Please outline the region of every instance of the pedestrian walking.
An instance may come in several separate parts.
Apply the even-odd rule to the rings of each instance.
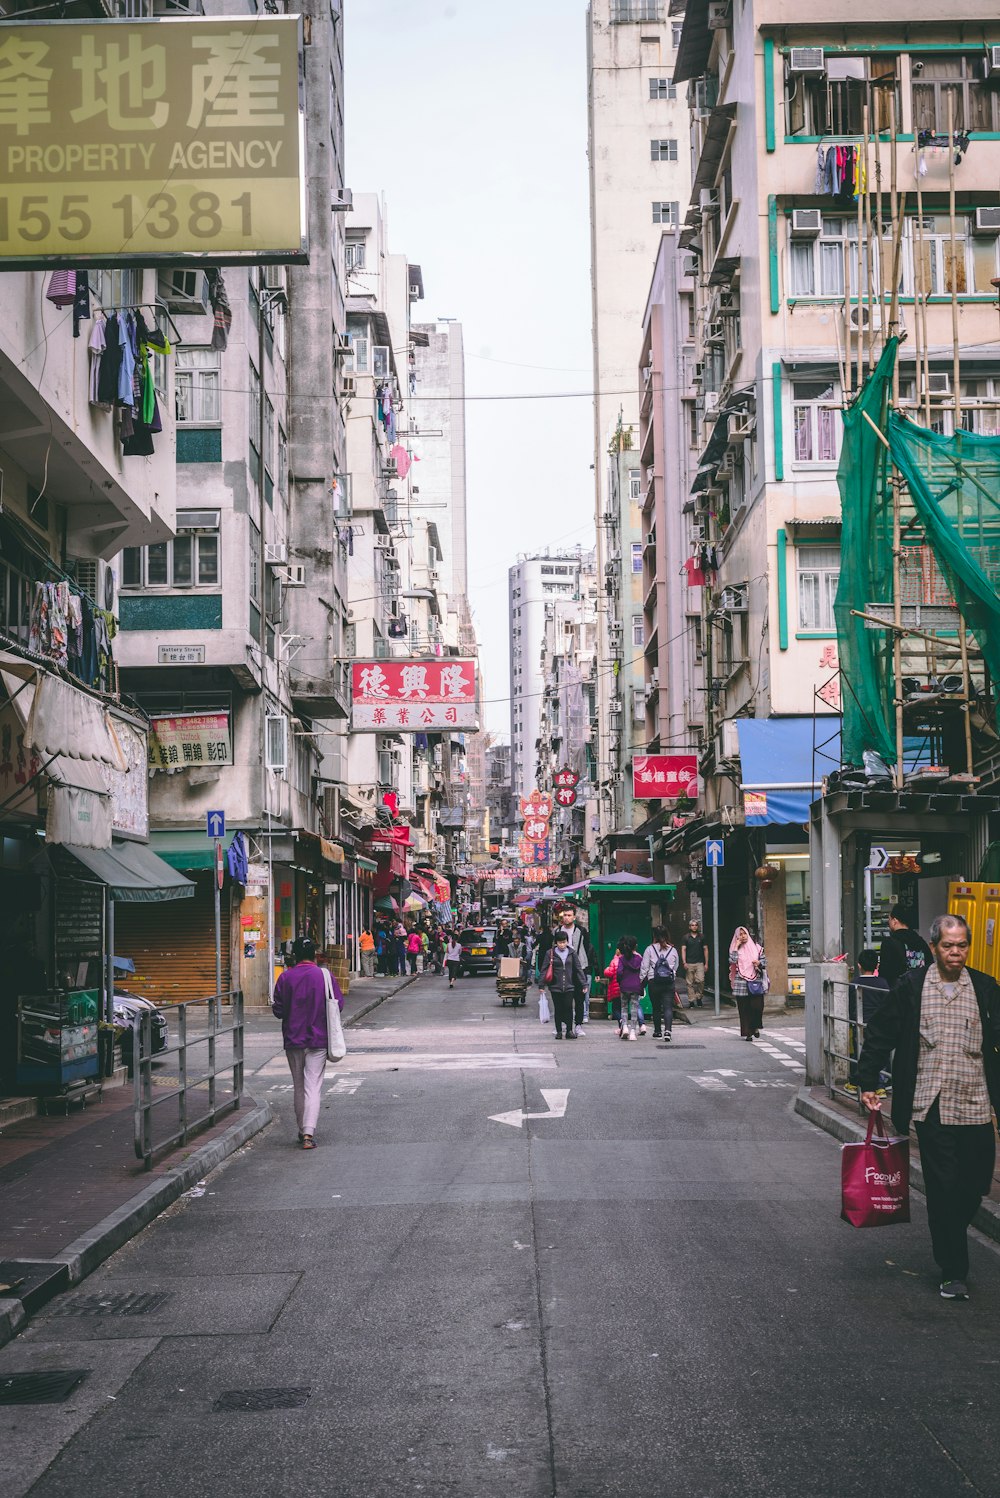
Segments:
[[[410,974],[415,975],[418,970],[418,959],[422,950],[422,942],[420,933],[414,929],[408,935],[405,940],[405,948],[408,961]]]
[[[689,1007],[703,1007],[706,969],[708,964],[708,948],[697,921],[691,920],[688,925],[687,933],[683,941],[683,955]]]
[[[462,947],[454,932],[448,934],[447,944],[445,950],[445,959],[449,980],[449,988],[453,988],[456,980],[461,974]]]
[[[575,1004],[576,1030],[589,1022],[589,1008],[593,969],[596,965],[597,955],[589,940],[589,935],[584,928],[576,923],[574,911],[570,907],[562,912],[561,925],[568,933],[570,948],[577,956],[583,975],[583,982]]]
[[[624,935],[619,942],[616,955],[604,976],[609,978],[609,997],[612,1002],[612,1017],[617,1020],[619,1038],[623,1040],[636,1040],[638,1034],[646,1035],[646,1027],[641,1005],[644,986],[642,978],[643,961],[637,950],[637,942],[634,936]]]
[[[359,938],[359,950],[361,963],[362,977],[374,977],[375,959],[375,937],[369,928],[365,926]]]
[[[923,1172],[932,1248],[940,1273],[940,1296],[950,1300],[967,1300],[969,1263],[967,1229],[992,1185],[996,1146],[992,1110],[1000,1111],[1000,988],[989,975],[967,966],[971,934],[967,921],[952,914],[936,917],[930,929],[931,966],[925,971],[911,970],[897,980],[870,1020],[858,1065],[862,1102],[869,1111],[880,1110],[879,1078],[892,1053],[892,1123],[903,1136],[914,1122]]]
[[[653,1014],[654,1038],[664,1038],[669,1041],[672,1037],[672,1031],[676,977],[680,962],[678,951],[669,940],[665,927],[657,927],[653,933],[653,940],[643,954],[641,966],[641,983],[647,985]],[[639,1033],[646,1033],[644,1025]]]
[[[275,984],[272,1000],[272,1013],[282,1021],[283,1044],[292,1078],[294,1107],[300,1145],[305,1149],[315,1148],[314,1138],[327,1057],[326,985],[323,972],[316,964],[316,947],[310,938],[299,938],[294,945],[295,966],[284,971]],[[344,999],[337,981],[331,974],[334,993],[342,1010]]]
[[[732,993],[736,999],[740,1020],[741,1038],[750,1043],[759,1036],[763,1020],[764,998],[767,990],[766,959],[762,946],[753,939],[745,926],[738,926],[734,932],[729,951],[729,974]]]
[[[878,973],[878,954],[872,949],[864,949],[857,957],[855,981],[849,987],[850,1050],[853,1057],[857,1058],[860,1050],[857,1023],[861,1021],[863,1036],[868,1025],[889,991],[889,985]],[[857,1095],[857,1062],[855,1058],[850,1065],[849,1081],[845,1086],[845,1090],[852,1095]],[[877,1089],[880,1097],[885,1096],[885,1089],[881,1086]]]
[[[928,944],[913,927],[914,916],[905,906],[897,904],[890,911],[888,920],[889,934],[882,942],[879,953],[879,972],[890,988],[908,971],[925,971],[931,966],[933,959]]]
[[[578,1038],[574,1012],[577,995],[583,991],[584,973],[577,954],[570,947],[569,932],[561,926],[555,932],[548,966],[543,975],[543,986],[547,987],[552,996],[556,1039],[562,1039],[564,1030],[566,1039]]]
[[[407,969],[407,948],[408,932],[403,922],[399,920],[394,929],[394,946],[396,965],[391,971],[400,975],[405,974]]]

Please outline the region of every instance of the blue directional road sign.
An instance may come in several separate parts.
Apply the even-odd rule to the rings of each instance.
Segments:
[[[706,866],[710,868],[719,868],[724,867],[725,861],[723,840],[707,840],[706,845],[706,853],[705,858]]]
[[[217,839],[225,837],[225,813],[221,810],[213,810],[206,813],[206,832],[208,837]]]

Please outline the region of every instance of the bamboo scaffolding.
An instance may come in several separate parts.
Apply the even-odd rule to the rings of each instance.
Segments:
[[[954,93],[948,90],[948,137],[951,299],[953,354],[954,435],[957,442],[961,444],[962,422],[957,255],[955,164],[954,137]],[[964,702],[963,711],[967,764],[968,773],[973,774],[973,752],[971,718],[971,693],[967,635],[964,617],[960,616],[959,635]],[[957,494],[958,511],[957,515],[959,538],[962,532],[961,488]]]

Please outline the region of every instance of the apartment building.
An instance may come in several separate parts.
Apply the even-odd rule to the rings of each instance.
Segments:
[[[645,748],[644,653],[642,558],[649,526],[644,531],[637,455],[640,395],[636,374],[640,351],[642,315],[652,267],[663,233],[677,235],[690,191],[687,100],[672,78],[683,22],[683,9],[662,0],[594,0],[587,12],[588,129],[591,229],[591,275],[594,376],[594,453],[597,565],[604,582],[599,601],[600,655],[607,668],[600,673],[598,723],[600,862],[613,870],[615,847],[645,846],[637,831],[647,812],[631,800],[629,767],[633,753]]]
[[[992,51],[996,21],[990,5],[964,0],[956,7],[893,0],[875,15],[849,0],[797,8],[784,0],[697,0],[687,5],[673,77],[691,103],[692,195],[683,215],[681,272],[695,285],[695,356],[681,408],[699,442],[690,485],[689,577],[701,595],[700,646],[706,685],[702,718],[704,811],[667,845],[698,856],[706,835],[727,835],[727,867],[722,885],[723,931],[749,916],[758,920],[772,955],[775,988],[797,988],[810,947],[809,805],[826,770],[839,767],[839,746],[817,758],[815,742],[835,743],[843,691],[833,606],[840,568],[841,506],[837,483],[844,406],[881,347],[889,324],[895,241],[890,186],[899,188],[899,406],[947,434],[956,422],[955,370],[960,421],[967,430],[994,432],[1000,359],[994,282],[1000,272],[996,157],[1000,102]],[[901,889],[900,875],[855,901],[841,931],[824,930],[821,949],[839,941],[852,950],[879,925],[872,912]],[[852,843],[843,878],[855,883],[869,854]],[[899,824],[892,846],[921,839]],[[948,852],[946,866],[973,855]]]
[[[544,689],[542,670],[542,653],[548,607],[557,601],[572,603],[579,600],[583,551],[579,548],[522,556],[508,571],[508,606],[510,642],[511,786],[515,803],[536,787]]]

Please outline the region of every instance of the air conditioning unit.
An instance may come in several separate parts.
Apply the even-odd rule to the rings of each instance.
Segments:
[[[608,709],[610,713],[621,713],[623,710],[623,700],[618,697],[610,698]]]
[[[719,391],[705,391],[703,399],[704,401],[704,411],[706,416],[714,415],[717,411],[719,402]]]
[[[682,261],[682,275],[694,278],[698,277],[699,263],[698,257],[694,255],[686,255]]]
[[[719,315],[723,317],[738,316],[740,311],[737,295],[730,289],[720,290],[717,306]]]
[[[283,566],[287,564],[288,556],[287,543],[265,543],[264,550],[265,564],[269,566]]]
[[[211,310],[207,277],[201,269],[174,269],[159,273],[157,298],[171,313],[187,315],[208,314]]]
[[[747,412],[735,412],[730,416],[728,434],[730,441],[740,441],[750,438],[755,430],[755,417]]]
[[[709,30],[723,29],[728,25],[731,12],[730,0],[709,0],[708,13],[708,26]]]
[[[347,212],[353,210],[353,194],[351,189],[345,188],[340,188],[333,191],[331,199],[331,212]]]
[[[789,71],[794,74],[804,74],[821,75],[826,73],[826,64],[823,47],[791,47],[789,54]]]
[[[356,381],[354,375],[343,375],[341,382],[341,394],[346,398],[354,397],[356,390]]]
[[[75,560],[72,565],[73,574],[79,587],[98,607],[108,611],[115,611],[117,607],[116,585],[117,581],[116,574],[110,564],[102,559],[86,558]]]
[[[945,396],[950,395],[952,391],[951,375],[947,372],[932,372],[928,374],[927,390],[929,394]]]
[[[728,719],[723,721],[716,736],[716,760],[730,760],[739,756],[739,743],[737,725],[735,720]]]
[[[707,322],[705,336],[705,342],[709,344],[720,344],[724,342],[724,325],[721,319]]]
[[[720,608],[728,613],[742,613],[747,611],[747,590],[745,586],[727,586],[723,588],[720,597]]]
[[[817,237],[821,233],[823,218],[821,210],[817,209],[798,209],[792,211],[791,220],[791,239],[801,239]]]
[[[1000,235],[1000,207],[977,208],[975,213],[974,230],[975,235],[994,236]],[[991,48],[995,52],[1000,52],[1000,48]]]
[[[347,356],[351,354],[353,350],[353,344],[349,335],[344,334],[342,335],[335,335],[334,342],[334,352],[335,356]]]
[[[692,376],[692,383],[698,384],[702,382],[704,374],[704,364],[698,361],[694,366]]]
[[[650,530],[647,534],[645,540],[645,545],[651,547],[655,546],[655,530]]]
[[[868,331],[870,328],[881,332],[882,318],[882,307],[873,307],[864,303],[859,303],[851,308],[849,318],[850,326],[853,331]]]
[[[653,667],[650,673],[648,685],[648,690],[659,690],[659,672],[658,667]]]
[[[986,55],[984,59],[984,72],[987,77],[991,77],[1000,74],[1000,46],[994,45],[989,45],[986,50]]]

